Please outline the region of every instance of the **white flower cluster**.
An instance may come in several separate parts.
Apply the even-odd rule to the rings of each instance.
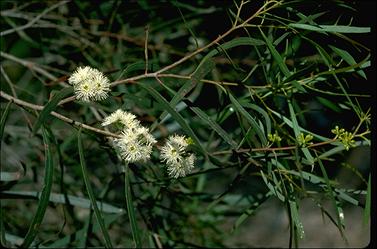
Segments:
[[[195,155],[186,151],[187,147],[189,144],[184,136],[177,135],[169,136],[167,143],[162,147],[161,151],[161,155],[162,161],[166,161],[169,176],[176,178],[186,176],[194,167]]]
[[[119,125],[122,131],[121,134],[121,138],[115,138],[113,144],[115,148],[119,153],[122,159],[129,163],[141,161],[145,161],[149,159],[152,152],[153,145],[157,142],[154,138],[149,132],[147,128],[143,127],[133,114],[132,114],[119,109],[104,119],[101,126],[106,126],[112,124]]]
[[[145,161],[149,159],[152,152],[153,146],[157,141],[155,139],[150,133],[148,129],[142,126],[136,118],[136,116],[128,112],[119,109],[103,119],[102,126],[106,126],[111,124],[117,127],[121,131],[120,136],[122,137],[113,139],[113,146],[119,154],[121,158],[128,163],[132,163],[141,161]],[[165,145],[161,149],[161,159],[166,162],[169,176],[176,178],[183,177],[190,173],[194,167],[195,155],[186,151],[191,141],[184,136],[178,135],[171,135],[168,139]]]
[[[137,120],[135,115],[131,113],[126,112],[120,109],[118,109],[110,115],[105,118],[102,123],[102,126],[106,126],[111,124],[115,124],[119,126],[120,126],[121,130],[128,129],[134,129],[140,126],[140,122]]]
[[[103,73],[96,69],[88,66],[83,67],[78,67],[68,80],[68,81],[74,88],[76,99],[81,100],[87,102],[92,101],[96,101],[106,99],[110,90],[110,82],[108,78],[103,75]]]

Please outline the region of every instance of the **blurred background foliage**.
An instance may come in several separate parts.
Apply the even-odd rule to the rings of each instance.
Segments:
[[[33,247],[95,247],[110,246],[103,236],[107,232],[113,247],[149,247],[300,246],[308,236],[301,217],[309,215],[301,207],[301,200],[309,201],[306,206],[317,208],[344,240],[340,245],[347,245],[347,230],[352,224],[364,222],[364,229],[368,232],[370,209],[370,139],[369,135],[372,79],[370,58],[373,41],[369,20],[364,13],[374,4],[337,1],[187,1],[117,0],[99,1],[14,1],[2,0],[1,5],[1,91],[24,101],[43,106],[61,89],[68,86],[67,79],[76,67],[89,65],[103,71],[113,82],[145,74],[145,53],[148,53],[148,72],[164,71],[159,78],[146,77],[116,85],[108,99],[97,103],[68,102],[55,108],[57,112],[74,120],[99,128],[102,118],[119,108],[133,112],[145,126],[150,127],[160,146],[169,134],[178,133],[193,137],[195,142],[194,149],[198,158],[193,173],[177,180],[169,179],[155,149],[150,162],[129,164],[131,193],[137,223],[131,226],[126,205],[123,165],[103,135],[83,129],[82,139],[89,180],[104,221],[104,230],[98,222],[85,186],[80,165],[76,127],[52,117],[44,119],[44,128],[33,134],[33,127],[39,115],[37,111],[9,103],[5,98],[1,99],[2,122],[5,126],[1,144],[1,241],[3,246],[25,245],[25,234]],[[247,234],[260,229],[263,224],[247,223],[270,202],[277,208],[264,219],[271,219],[283,209],[286,227],[281,227],[286,233],[280,244],[269,244],[270,237],[281,232],[275,227],[266,232],[263,242],[253,242]],[[337,125],[355,134],[355,146],[347,151],[331,131]],[[163,69],[219,38],[218,42],[166,71]],[[300,146],[297,139],[301,133],[314,135],[310,147]],[[40,192],[51,184],[47,208],[44,214]],[[362,216],[347,223],[347,207],[355,208]],[[243,23],[264,5],[274,7],[259,14],[249,22]],[[283,140],[273,143],[268,140],[268,135],[277,133]],[[351,236],[348,242],[352,245],[365,242]],[[31,226],[36,217],[44,220],[39,227]],[[48,178],[49,158],[53,177]],[[230,34],[220,36],[236,25]]]

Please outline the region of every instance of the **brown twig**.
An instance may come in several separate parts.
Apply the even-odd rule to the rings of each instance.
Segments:
[[[54,111],[50,113],[50,114],[63,121],[72,125],[96,132],[97,133],[112,137],[119,138],[120,136],[116,134],[96,128],[71,119]],[[24,101],[14,97],[2,91],[0,91],[0,96],[3,98],[13,102],[18,105],[26,107],[34,110],[41,111],[44,109],[44,106],[36,105],[29,102]]]
[[[256,148],[244,149],[240,149],[235,151],[237,153],[253,152],[266,151],[278,151],[293,150],[297,148],[297,146],[287,146],[285,147],[268,147]],[[330,144],[337,141],[337,139],[332,139],[327,141],[311,144],[305,147],[308,148],[310,148],[317,147],[325,145]],[[212,155],[229,154],[233,153],[234,151],[232,150],[228,150],[224,151],[220,151],[212,153]]]

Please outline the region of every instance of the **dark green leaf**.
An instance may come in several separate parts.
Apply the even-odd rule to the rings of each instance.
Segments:
[[[265,146],[267,145],[267,140],[265,135],[263,131],[255,120],[240,104],[232,95],[232,94],[229,93],[229,96],[232,103],[235,109],[236,110],[242,114],[250,123],[258,136],[260,140],[262,145]]]
[[[39,230],[40,226],[45,214],[49,201],[52,186],[53,178],[53,159],[51,149],[52,144],[51,141],[51,134],[49,134],[47,130],[43,126],[42,132],[45,149],[45,165],[44,184],[41,192],[40,197],[38,204],[37,210],[26,234],[24,241],[21,246],[23,248],[28,248],[31,244],[36,236]]]
[[[350,53],[349,53],[345,50],[335,47],[331,45],[329,45],[330,48],[342,58],[351,66],[357,64],[355,60]],[[367,78],[363,70],[360,69],[356,71],[359,75],[365,79],[367,79]]]
[[[53,96],[52,97],[40,113],[38,117],[38,118],[34,124],[33,129],[33,134],[34,134],[38,131],[41,126],[47,119],[50,115],[50,114],[56,107],[60,101],[61,100],[67,96],[73,93],[73,87],[66,87],[61,90]]]
[[[88,208],[92,208],[90,200],[85,198],[73,196],[71,195],[67,195],[68,201],[66,202],[64,194],[52,193],[50,195],[49,201],[55,203],[68,204],[69,201],[70,205],[88,209]],[[40,192],[32,191],[3,191],[2,194],[4,198],[17,198],[21,199],[25,198],[40,199]],[[102,211],[108,213],[122,213],[126,211],[121,208],[103,202],[97,201],[97,206],[99,206]]]
[[[316,97],[316,98],[321,104],[338,113],[341,113],[341,110],[336,104],[329,100],[325,98],[321,97]]]
[[[287,78],[291,76],[291,73],[285,63],[283,59],[275,48],[273,43],[268,39],[260,28],[260,33],[261,33],[265,41],[267,46],[271,53],[273,58],[274,58],[279,67],[281,71],[285,76]],[[306,91],[296,80],[292,80],[292,82],[291,82],[293,86],[294,87],[303,92],[307,92]]]
[[[4,130],[7,117],[8,117],[9,111],[12,101],[9,101],[6,106],[4,111],[1,117],[0,126],[0,141],[2,141],[3,134]]]
[[[357,27],[353,26],[333,25],[321,25],[315,26],[307,24],[294,23],[290,23],[288,26],[295,28],[303,29],[308,30],[321,32],[340,33],[370,33],[372,28],[368,27]]]
[[[180,125],[189,136],[193,139],[195,143],[201,150],[204,154],[208,154],[197,137],[190,127],[181,115],[170,105],[168,101],[155,90],[152,88],[144,84],[138,84],[141,86],[149,92],[157,102],[158,102],[163,106],[165,110],[169,112],[172,116]]]
[[[99,209],[98,210],[97,202],[90,184],[89,176],[87,172],[84,154],[81,135],[81,129],[80,127],[78,134],[78,148],[82,173],[85,185],[95,214],[97,221],[99,224],[103,235],[105,240],[105,244],[106,248],[113,248],[109,235],[104,223],[102,215]]]
[[[244,45],[245,46],[257,46],[266,44],[262,41],[261,40],[249,37],[239,37],[232,40],[219,45],[220,48],[214,49],[209,52],[202,60],[199,66],[197,67],[200,67],[202,63],[223,51],[231,48]]]
[[[130,219],[131,229],[136,248],[141,248],[142,244],[141,245],[140,235],[140,231],[138,227],[136,219],[135,210],[132,199],[131,189],[129,175],[129,169],[128,165],[125,165],[125,193],[126,203],[129,219]]]
[[[233,148],[231,149],[236,149],[237,147],[237,143],[232,140],[232,139],[225,130],[224,130],[214,121],[205,113],[199,108],[197,107],[191,107],[190,109],[195,112],[198,117],[207,124],[219,135]]]
[[[370,211],[371,209],[371,175],[370,173],[368,180],[368,182],[367,193],[365,206],[363,218],[363,224],[366,225],[367,225],[370,219],[371,215]]]
[[[344,230],[342,226],[341,217],[340,213],[339,212],[338,206],[336,202],[335,195],[333,189],[330,184],[330,180],[329,179],[326,171],[325,168],[322,163],[321,159],[318,158],[318,156],[317,156],[317,160],[319,164],[321,171],[326,182],[327,190],[330,195],[331,201],[334,208],[336,212],[337,224],[337,226],[343,238],[345,239]]]

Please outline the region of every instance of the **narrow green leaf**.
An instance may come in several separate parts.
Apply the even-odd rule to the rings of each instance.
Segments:
[[[368,184],[367,189],[367,193],[365,206],[363,218],[363,224],[366,225],[367,225],[370,219],[371,215],[370,211],[371,209],[371,174],[369,174]]]
[[[196,86],[201,82],[199,81],[214,68],[215,64],[211,59],[200,64],[192,74],[191,76],[191,80],[185,83],[178,91],[179,92],[175,92],[173,99],[171,100],[169,104],[174,107]],[[164,111],[156,121],[152,124],[150,129],[153,130],[155,129],[157,125],[159,120],[160,120],[160,122],[168,115],[168,111]]]
[[[3,221],[4,216],[3,209],[2,205],[3,205],[1,201],[0,203],[0,245],[5,248],[7,247],[7,243],[5,235],[5,231],[4,220]]]
[[[233,96],[230,92],[229,95],[229,96],[232,103],[235,109],[236,110],[242,114],[250,123],[258,136],[261,142],[262,146],[266,146],[267,144],[267,140],[265,135],[263,131],[255,120],[241,105]]]
[[[289,77],[291,74],[283,59],[275,48],[273,44],[265,35],[261,29],[260,28],[260,32],[263,37],[265,41],[267,46],[280,69],[286,77]]]
[[[68,246],[72,243],[78,247],[82,248],[84,247],[81,247],[80,240],[84,240],[86,235],[87,229],[87,225],[89,225],[89,219],[87,219],[83,228],[79,230],[72,234],[70,234],[62,238],[55,241],[47,246],[46,248],[70,248],[70,246]],[[111,217],[107,224],[110,224],[116,220],[119,219],[119,215],[111,215]],[[100,226],[96,223],[95,223],[92,228],[92,232],[95,233],[99,230],[100,230]],[[79,243],[73,243],[77,241]],[[43,248],[42,246],[39,248]]]
[[[145,61],[143,60],[141,60],[128,65],[127,66],[120,74],[117,79],[119,79],[123,77],[127,77],[129,76],[131,72],[138,71],[144,71],[145,69]],[[157,66],[157,65],[153,63],[153,60],[149,60],[148,65],[148,70],[152,70],[152,65],[155,66],[154,70],[156,70]]]
[[[271,113],[272,113],[281,119],[286,124],[290,127],[293,128],[293,122],[289,119],[281,114],[275,111],[270,109]],[[330,140],[330,139],[319,135],[311,132],[299,126],[298,127],[300,132],[302,132],[313,135],[313,137],[314,137],[322,141],[326,141]]]
[[[359,201],[358,201],[347,194],[341,189],[334,189],[334,191],[337,195],[337,197],[342,199],[356,206],[360,205],[359,204]]]
[[[275,195],[277,197],[283,202],[285,201],[285,198],[283,194],[278,191],[274,185],[269,182],[267,178],[264,174],[262,170],[260,172],[263,180],[268,188],[270,190],[271,194]]]
[[[372,28],[368,27],[358,27],[354,26],[334,25],[321,25],[315,26],[307,24],[294,23],[290,23],[288,26],[295,28],[308,30],[321,32],[340,33],[370,33]]]
[[[200,67],[202,63],[223,51],[231,48],[244,45],[245,46],[258,46],[266,44],[262,41],[261,40],[249,37],[239,37],[232,40],[219,45],[220,48],[217,48],[210,51],[202,60],[198,67]]]
[[[154,89],[144,84],[140,83],[139,85],[150,93],[154,99],[162,105],[165,109],[165,110],[169,112],[172,116],[194,141],[195,143],[205,155],[208,154],[199,140],[198,138],[184,119],[169,103],[169,102]]]
[[[313,63],[293,73],[283,81],[283,83],[288,82],[299,79],[304,76],[306,76],[313,72],[316,69],[317,65]]]
[[[260,113],[264,117],[266,126],[266,133],[269,134],[271,133],[271,121],[269,116],[266,111],[265,111],[260,107],[257,105],[249,103],[240,103],[242,106],[250,108]]]
[[[291,213],[291,217],[296,228],[296,233],[297,233],[299,238],[302,239],[305,237],[305,234],[303,226],[301,221],[300,220],[298,211],[296,202],[294,201],[289,200],[289,205]]]
[[[70,203],[70,205],[88,209],[93,207],[90,200],[85,198],[68,195],[67,196],[68,201],[66,202],[64,194],[52,193],[50,195],[49,201],[53,203],[66,204]],[[7,191],[2,191],[3,198],[16,199],[40,199],[40,192],[32,191],[14,191],[11,190]],[[99,206],[103,212],[110,213],[117,213],[119,214],[125,212],[123,209],[103,202],[97,201],[97,206]]]
[[[108,232],[106,229],[100,210],[98,209],[97,202],[94,195],[93,191],[91,187],[89,177],[87,172],[84,154],[81,135],[81,126],[78,132],[78,148],[82,173],[85,185],[92,205],[94,210],[97,221],[99,224],[103,235],[105,240],[105,244],[106,248],[113,248]]]
[[[170,106],[172,106],[174,107],[188,94],[196,85],[194,81],[188,81],[178,90],[170,102],[169,101]],[[158,119],[152,124],[150,130],[152,130],[153,131],[157,126],[159,122],[161,123],[167,117],[168,113],[167,111],[163,111],[160,115]]]
[[[325,152],[318,156],[318,158],[323,159],[327,158],[344,150],[345,150],[345,148],[343,144],[339,142],[334,142],[334,145],[340,144],[338,146],[331,149]],[[355,143],[355,147],[364,146],[370,146],[370,141],[356,141]]]
[[[344,240],[345,238],[344,233],[342,225],[341,218],[337,205],[333,189],[330,184],[330,180],[329,179],[326,171],[323,164],[322,163],[321,158],[320,160],[317,154],[317,160],[319,164],[321,171],[326,182],[327,190],[330,195],[331,201],[336,213],[337,222],[337,226]]]
[[[288,68],[283,59],[275,48],[273,43],[268,39],[260,28],[259,27],[260,32],[262,35],[265,41],[267,46],[271,53],[273,58],[274,58],[280,69],[282,71],[286,78],[289,78],[291,75],[291,73]],[[291,82],[293,86],[294,87],[303,92],[307,92],[306,91],[296,80],[292,80]]]
[[[292,128],[293,128],[296,139],[299,137],[300,133],[300,131],[296,117],[296,115],[293,108],[292,104],[290,100],[288,100],[288,105],[292,122]],[[307,149],[309,148],[301,148],[301,150],[304,154],[309,163],[309,164],[313,165],[314,163],[314,159],[310,153],[311,152]]]
[[[319,97],[316,97],[316,98],[321,104],[330,109],[338,113],[341,113],[341,109],[335,104],[331,101],[325,98],[321,97],[317,96]]]
[[[45,149],[45,165],[44,184],[41,192],[40,197],[38,204],[37,210],[29,227],[28,231],[22,244],[20,248],[28,248],[31,244],[35,238],[39,230],[40,226],[45,214],[48,204],[50,196],[52,186],[53,178],[53,159],[51,149],[52,143],[51,145],[50,135],[46,129],[42,126],[42,132]]]
[[[61,90],[52,97],[44,107],[42,111],[40,113],[37,120],[35,122],[32,130],[34,135],[37,132],[41,126],[47,119],[50,115],[50,114],[56,107],[60,101],[61,100],[67,96],[73,93],[73,87],[66,87]]]
[[[205,113],[199,108],[197,107],[191,107],[191,110],[194,111],[197,116],[203,121],[207,124],[220,136],[233,148],[231,149],[235,149],[237,148],[237,144],[228,134],[225,130],[224,130],[214,121]]]
[[[6,106],[4,111],[1,117],[0,126],[0,141],[2,141],[3,134],[4,130],[7,117],[8,117],[9,111],[12,101],[9,101]]]
[[[345,50],[341,49],[331,45],[329,45],[330,48],[343,59],[351,66],[357,64],[355,60],[350,53]],[[367,78],[363,70],[360,69],[356,71],[359,75],[365,79],[367,79]]]
[[[191,75],[191,79],[195,85],[196,84],[199,83],[201,79],[203,79],[208,73],[212,71],[212,70],[215,66],[215,64],[213,60],[209,58],[205,58],[207,59],[203,59],[196,69]]]
[[[238,217],[234,224],[232,228],[232,232],[234,232],[245,220],[255,212],[258,207],[266,201],[266,200],[270,197],[266,194],[265,193],[261,199],[256,199],[254,203],[248,208],[246,209],[240,217]]]
[[[142,246],[140,238],[140,232],[138,227],[137,224],[134,206],[133,205],[131,190],[129,175],[129,169],[128,165],[125,165],[125,193],[126,203],[129,219],[130,219],[131,229],[136,248],[141,248]]]

